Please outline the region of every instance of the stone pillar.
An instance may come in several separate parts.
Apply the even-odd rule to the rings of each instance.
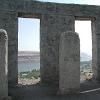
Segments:
[[[18,82],[18,68],[17,63],[18,65],[18,59],[17,61],[18,57],[18,17],[17,12],[11,11],[0,11],[0,28],[5,29],[7,32],[9,40],[8,41],[8,82],[9,84],[7,85],[11,86],[15,86]]]
[[[92,62],[93,74],[93,78],[97,80],[99,83],[100,81],[100,17],[98,17],[94,20],[92,20],[92,26],[91,24],[92,28]]]
[[[7,76],[8,72],[8,66],[7,59],[8,61],[7,57],[8,45],[8,40],[6,31],[5,31],[1,29],[0,28],[0,100],[1,100],[1,98],[6,98],[8,95],[8,80]]]
[[[74,32],[68,31],[63,33],[62,33],[60,38],[59,53],[59,92],[62,94],[66,94],[75,93],[79,92],[80,86],[80,42],[78,34]]]
[[[74,27],[75,19],[73,16],[66,16],[62,15],[64,16],[59,15],[45,14],[47,15],[42,15],[41,21],[40,40],[41,38],[40,47],[40,61],[41,65],[40,63],[41,75],[41,81],[44,83],[54,84],[58,84],[59,82],[59,43],[60,33],[64,32],[65,31],[74,31]]]

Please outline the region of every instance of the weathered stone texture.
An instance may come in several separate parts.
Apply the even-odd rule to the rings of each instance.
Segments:
[[[59,92],[62,94],[76,93],[79,92],[80,86],[80,43],[79,38],[77,33],[69,31],[62,33],[60,39],[59,54]]]
[[[8,60],[7,55],[8,45],[7,41],[8,43],[8,39],[6,31],[5,31],[1,29],[0,28],[0,100],[1,100],[1,98],[4,98],[8,96],[8,79],[7,81],[8,77],[7,74],[8,76],[8,61],[7,63]]]
[[[17,84],[17,80],[18,74],[17,76],[18,69],[17,62],[18,64],[17,60],[18,56],[17,58],[18,42],[17,44],[18,40],[18,27],[17,22],[18,24],[17,19],[18,21],[17,16],[17,14],[15,12],[11,11],[1,11],[0,16],[0,28],[5,29],[7,32],[9,40],[8,41],[8,79],[9,81],[8,82],[13,85]]]
[[[41,38],[40,37],[41,41],[41,45],[40,50],[41,48],[40,52],[41,50],[41,57],[40,55],[41,61],[40,59],[41,63],[40,65],[41,71],[41,76],[42,82],[57,84],[60,82],[58,82],[59,78],[59,68],[58,70],[59,64],[59,43],[60,33],[61,33],[68,30],[70,31],[74,31],[74,17],[70,16],[50,15],[43,15],[41,19],[41,34],[40,32]]]
[[[18,68],[17,65],[18,43],[18,17],[23,17],[30,18],[28,17],[34,18],[32,17],[40,18],[41,22],[41,46],[40,50],[41,48],[40,54],[41,52],[41,80],[45,82],[58,83],[59,77],[59,72],[58,68],[59,64],[59,41],[60,35],[62,32],[71,31],[75,31],[74,28],[74,23],[75,19],[80,19],[82,20],[87,19],[91,19],[89,20],[95,19],[95,21],[92,21],[93,41],[93,67],[94,75],[95,79],[100,80],[100,58],[100,51],[99,40],[100,42],[99,36],[100,38],[99,31],[100,23],[99,17],[100,19],[100,8],[99,6],[81,5],[67,4],[47,3],[37,1],[29,0],[11,0],[13,1],[7,0],[0,0],[0,28],[4,29],[7,31],[9,40],[8,43],[8,76],[9,84],[14,85],[16,85],[18,80],[17,79]]]
[[[93,34],[92,39],[93,43],[92,41],[93,44],[91,45],[93,45],[92,50],[93,48],[92,53],[93,56],[92,57],[92,62],[93,72],[94,76],[93,76],[96,80],[100,82],[100,18],[97,17],[96,20],[92,21],[92,30]]]

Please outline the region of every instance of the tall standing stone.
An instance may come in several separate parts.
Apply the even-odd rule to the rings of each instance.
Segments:
[[[100,17],[97,17],[96,20],[92,20],[92,26],[91,24],[92,28],[92,65],[93,75],[93,79],[96,79],[96,81],[100,82]]]
[[[18,15],[15,11],[1,10],[0,11],[0,27],[1,29],[5,29],[7,31],[8,39],[9,37],[8,44],[8,83],[9,87],[12,86],[12,87],[18,84]]]
[[[61,94],[64,94],[75,93],[79,92],[80,86],[80,42],[78,34],[74,32],[70,31],[62,33],[60,39],[59,54],[59,90]]]
[[[8,44],[7,41],[8,43],[7,35],[6,31],[5,31],[1,29],[0,30],[0,100],[3,98],[6,98],[8,95],[8,87],[7,74],[8,71],[7,68],[8,70],[7,65],[8,65],[7,62],[8,58],[7,60],[7,48]]]
[[[40,61],[41,65],[40,63],[41,75],[41,79],[42,83],[55,84],[59,84],[59,41],[61,33],[62,33],[68,30],[69,31],[74,31],[74,27],[75,19],[73,16],[69,16],[50,14],[45,14],[47,15],[42,15],[41,22],[41,26],[40,24],[41,28],[40,39],[41,39],[40,46],[40,59],[41,59]]]

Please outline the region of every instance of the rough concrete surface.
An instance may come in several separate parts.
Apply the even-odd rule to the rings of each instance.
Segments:
[[[41,85],[37,84],[39,85],[22,86],[12,87],[9,92],[9,96],[10,95],[12,96],[12,100],[100,100],[100,90],[86,93],[74,94],[65,95],[61,96],[62,95],[57,95],[58,88],[55,88],[55,86]],[[100,85],[96,85],[93,81],[92,85],[90,82],[89,84],[85,83],[84,85],[82,83],[81,87],[81,91],[85,91],[89,89],[89,90],[100,87]],[[84,90],[83,88],[84,87]]]
[[[8,69],[7,71],[8,67],[7,58],[7,54],[8,42],[7,44],[8,41],[7,34],[5,30],[0,29],[0,99],[3,98],[7,97],[8,95],[8,78],[7,73],[8,75]]]
[[[9,85],[16,85],[18,81],[18,75],[17,77],[18,70],[18,66],[17,68],[18,62],[17,64],[18,46],[18,17],[34,18],[38,18],[41,20],[40,31],[40,37],[41,35],[40,41],[40,45],[41,65],[40,63],[41,69],[41,76],[42,82],[53,83],[58,83],[59,81],[59,73],[58,69],[59,63],[59,38],[61,33],[67,31],[75,31],[74,28],[75,20],[91,20],[92,24],[93,48],[93,66],[94,78],[98,80],[99,81],[100,74],[99,69],[100,49],[99,44],[100,37],[99,32],[100,34],[100,24],[99,26],[100,18],[100,8],[99,6],[89,5],[68,4],[48,3],[29,0],[14,0],[11,2],[7,0],[0,0],[0,28],[4,29],[7,31],[9,40],[7,41],[9,42],[8,45],[8,77]]]
[[[98,81],[100,81],[100,6],[87,5],[67,4],[48,3],[30,0],[11,0],[13,1],[7,0],[0,0],[0,28],[1,28],[7,31],[9,40],[8,41],[8,85],[13,87],[17,85],[18,81],[18,61],[17,63],[18,57],[18,17],[31,18],[38,18],[41,20],[40,27],[40,59],[41,79],[42,83],[55,84],[59,85],[59,49],[60,37],[61,33],[68,31],[75,31],[75,20],[91,20],[92,24],[92,43],[93,47],[92,51],[93,53],[92,57],[93,57],[92,61],[94,78]],[[0,68],[4,68],[0,70],[0,78],[1,82],[6,80],[5,76],[4,67],[0,67]],[[2,53],[0,52],[1,57],[0,61],[1,65],[5,64],[3,63],[5,59],[3,53],[5,52],[4,45],[1,44],[0,46],[2,46],[3,50],[2,49],[0,50],[4,52]],[[90,97],[90,100],[94,96],[94,100],[97,96],[97,100],[99,97],[99,92],[95,92],[93,96],[90,94],[86,95],[85,94],[86,98],[85,100]],[[24,92],[22,88],[20,92],[19,92],[12,90],[15,92],[19,94],[21,91],[24,95]],[[27,95],[31,92],[27,93],[27,87],[25,90]],[[33,99],[33,94],[29,95],[31,98],[31,95]],[[68,96],[71,100],[74,96],[73,97]],[[78,98],[75,95],[75,98],[79,99],[79,95]],[[73,80],[74,78],[76,77],[72,76]],[[80,81],[77,78],[76,81]],[[5,86],[1,86],[0,88],[2,88]],[[73,84],[74,87],[74,83],[70,83]],[[39,98],[41,99],[41,95]],[[21,99],[25,99],[27,98],[23,98]],[[1,76],[4,75],[4,77]],[[68,75],[67,78],[69,77]],[[62,86],[61,82],[60,83]],[[9,90],[11,89],[10,87]],[[58,100],[60,99],[59,97]]]
[[[60,38],[59,53],[59,91],[62,95],[63,94],[78,93],[80,90],[80,41],[79,37],[77,33],[71,31],[67,31],[67,32],[62,33]]]

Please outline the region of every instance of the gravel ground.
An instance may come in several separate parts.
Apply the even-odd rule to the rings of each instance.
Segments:
[[[23,85],[29,85],[36,84],[40,82],[40,78],[36,79],[32,79],[24,78],[18,78],[18,84]]]

